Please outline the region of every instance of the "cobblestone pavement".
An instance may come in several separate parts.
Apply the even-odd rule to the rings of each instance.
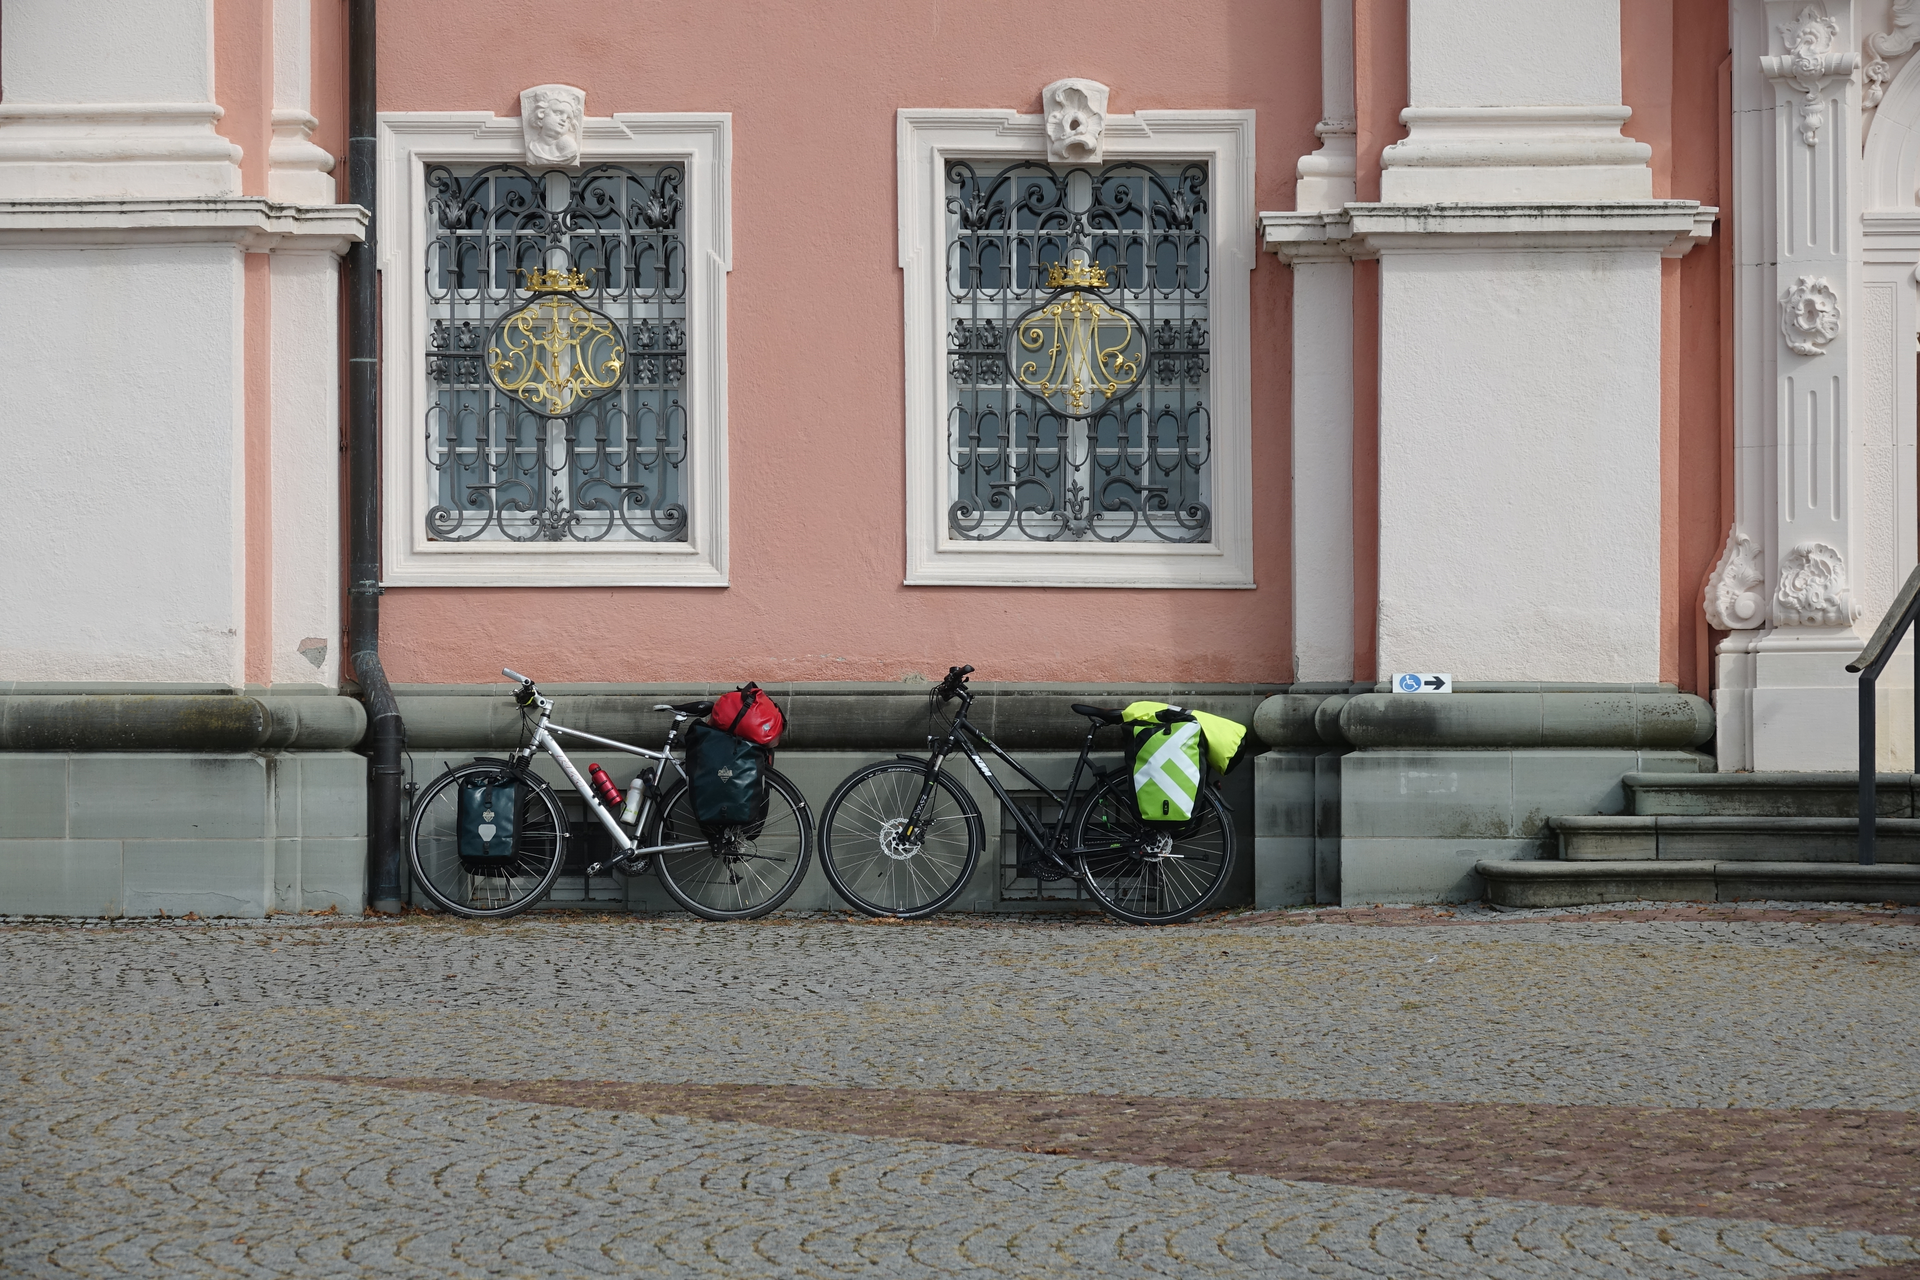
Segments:
[[[563,915],[481,926],[442,921],[0,925],[0,1275],[796,1276],[1919,1276],[1920,917],[1910,912],[1428,912],[1388,911],[1263,914],[1162,931],[1028,920],[861,924],[797,917],[743,925]]]

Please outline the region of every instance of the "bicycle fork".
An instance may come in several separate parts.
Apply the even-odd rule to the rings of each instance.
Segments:
[[[936,778],[941,770],[949,751],[944,749],[936,752],[931,756],[918,798],[898,836],[899,843],[909,845],[916,843],[922,838],[921,827],[932,801]]]

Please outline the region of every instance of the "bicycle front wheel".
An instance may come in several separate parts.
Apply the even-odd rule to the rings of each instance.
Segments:
[[[985,837],[979,811],[966,791],[945,770],[934,775],[934,788],[916,837],[902,838],[927,776],[926,765],[909,761],[886,761],[858,770],[839,785],[824,808],[820,829],[822,867],[836,891],[847,904],[868,915],[910,918],[933,914],[950,904],[963,890],[977,863]]]
[[[415,804],[409,828],[408,853],[416,883],[434,904],[451,913],[472,918],[502,918],[524,911],[546,896],[563,866],[567,825],[557,796],[532,773],[517,774],[500,764],[476,762],[450,769],[429,785]],[[525,786],[513,858],[503,863],[463,860],[459,845],[458,814],[460,787],[465,782],[501,782],[510,778]]]
[[[795,892],[805,875],[811,856],[813,825],[809,807],[796,786],[778,772],[769,770],[770,798],[764,822],[726,829],[709,840],[696,819],[688,784],[680,782],[662,799],[661,816],[650,844],[663,845],[702,841],[697,849],[653,855],[655,871],[664,888],[684,909],[710,920],[754,919],[779,907]]]
[[[1133,924],[1159,925],[1183,922],[1205,909],[1223,889],[1234,864],[1236,838],[1225,807],[1211,788],[1200,790],[1192,820],[1176,826],[1142,821],[1128,776],[1116,773],[1093,791],[1076,816],[1072,835],[1077,875],[1106,913]]]

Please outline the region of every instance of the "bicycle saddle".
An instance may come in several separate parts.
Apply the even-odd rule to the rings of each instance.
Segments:
[[[1071,704],[1070,711],[1107,724],[1118,724],[1123,722],[1123,713],[1119,710],[1104,709],[1083,704]]]
[[[713,701],[697,701],[678,704],[663,704],[664,707],[678,713],[698,717],[710,714],[715,704]]]

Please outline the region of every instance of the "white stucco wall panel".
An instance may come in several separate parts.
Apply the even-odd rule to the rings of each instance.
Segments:
[[[1410,105],[1416,107],[1611,105],[1621,102],[1620,59],[1620,14],[1618,0],[1441,0],[1408,0]],[[1596,51],[1610,51],[1613,56],[1596,56]]]
[[[273,584],[271,680],[276,683],[337,683],[340,646],[340,526],[339,305],[337,261],[330,253],[275,253],[272,262],[272,490]],[[311,660],[313,639],[326,645],[318,663]]]
[[[1354,679],[1353,419],[1352,264],[1344,258],[1294,264],[1293,324],[1294,338],[1292,493],[1294,680],[1337,681]]]
[[[0,383],[0,428],[6,432],[10,464],[0,475],[4,506],[13,513],[0,572],[0,679],[30,681],[172,681],[237,683],[242,676],[242,254],[228,245],[103,248],[0,248],[0,294],[21,304],[0,310],[0,347],[37,376]]]
[[[86,0],[0,0],[0,77],[8,103],[206,103],[214,101],[212,0]]]
[[[1659,256],[1651,252],[1517,250],[1389,254],[1382,259],[1379,670],[1451,671],[1459,680],[1651,681],[1659,679],[1660,525]]]

